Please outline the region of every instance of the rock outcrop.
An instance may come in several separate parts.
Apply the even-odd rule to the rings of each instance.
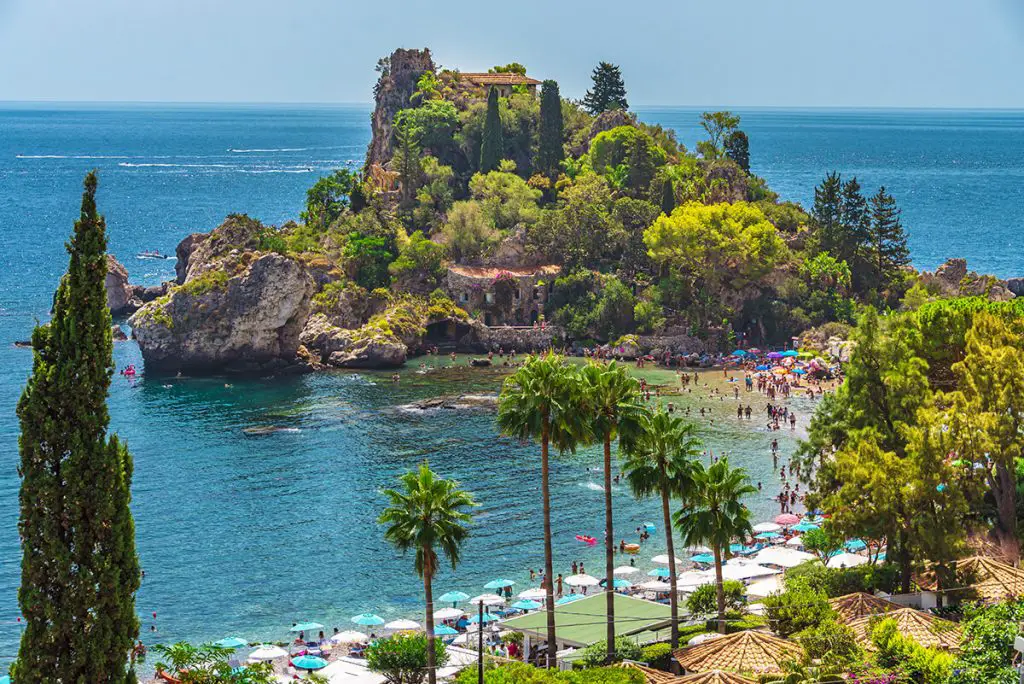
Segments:
[[[404,365],[408,352],[408,347],[403,343],[391,338],[381,337],[362,338],[354,342],[345,350],[332,353],[327,360],[330,365],[341,368],[363,368],[367,369],[396,368]]]
[[[956,296],[983,296],[992,301],[1008,301],[1019,294],[1013,288],[1022,289],[1019,285],[1012,287],[1008,281],[1003,281],[989,275],[981,275],[969,270],[966,259],[960,258],[949,259],[938,267],[934,273],[922,272],[920,278],[925,287],[945,297]]]
[[[498,394],[464,394],[463,395],[434,397],[415,401],[398,408],[409,411],[428,411],[441,409],[456,410],[496,410],[498,405]]]
[[[185,282],[192,253],[198,243],[206,238],[209,234],[198,233],[194,233],[187,236],[177,245],[175,270],[176,274],[176,281],[179,285]]]
[[[107,254],[107,273],[105,279],[105,284],[107,303],[113,316],[120,316],[132,313],[140,307],[142,302],[136,298],[134,288],[129,283],[129,275],[126,268],[112,256]]]
[[[429,49],[420,50],[412,49],[398,49],[378,63],[378,70],[381,74],[374,89],[375,101],[375,108],[371,118],[372,138],[367,151],[366,162],[366,170],[376,165],[382,165],[392,158],[393,132],[393,120],[399,110],[410,107],[410,98],[416,90],[418,80],[424,72],[435,70]]]

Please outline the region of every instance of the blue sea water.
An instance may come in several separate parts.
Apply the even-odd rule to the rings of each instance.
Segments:
[[[450,370],[418,375],[413,363],[396,386],[385,373],[336,373],[269,381],[180,380],[158,381],[114,379],[110,400],[113,428],[127,441],[135,457],[134,507],[139,553],[147,575],[137,598],[145,639],[283,638],[293,620],[315,620],[345,628],[348,616],[370,610],[387,617],[418,615],[421,588],[408,558],[399,557],[383,542],[375,518],[384,502],[378,490],[426,457],[441,474],[462,480],[482,504],[459,571],[445,571],[437,586],[481,593],[486,580],[509,576],[526,586],[528,569],[542,564],[536,449],[496,437],[492,416],[482,413],[413,414],[396,408],[412,400],[444,393],[495,390],[498,380],[492,373]],[[322,173],[361,160],[369,137],[369,107],[53,106],[0,106],[0,489],[0,664],[15,655],[18,641],[17,424],[14,408],[31,366],[30,352],[12,346],[47,315],[52,292],[67,263],[63,245],[78,211],[82,175],[91,167],[101,170],[100,208],[107,218],[110,249],[129,269],[133,281],[153,285],[173,275],[173,261],[137,260],[134,254],[151,248],[170,253],[183,235],[215,227],[227,213],[244,212],[273,224],[298,216],[306,188]],[[932,268],[948,256],[966,256],[972,268],[1003,276],[1024,275],[1019,231],[1024,215],[1024,114],[1007,112],[797,111],[741,110],[751,142],[752,165],[783,197],[810,204],[814,185],[829,169],[857,175],[868,189],[884,183],[903,206],[915,265]],[[602,514],[596,451],[557,459],[553,468],[554,530],[559,568],[579,558],[597,575],[600,552],[577,544],[576,533],[600,535]],[[735,404],[693,396],[680,402],[712,411],[701,432],[716,455],[726,450],[771,489],[770,436],[735,419]],[[691,147],[700,135],[697,109],[645,109],[642,118],[678,129],[681,141]],[[643,521],[661,522],[656,506],[615,491],[623,538]],[[252,425],[280,425],[292,430],[257,439],[241,432]],[[131,342],[115,345],[118,367],[141,359]],[[774,505],[764,495],[749,502],[761,518],[772,514]],[[651,555],[662,550],[663,538],[657,533],[639,560],[645,570]],[[795,444],[786,430],[780,438],[784,452]],[[811,407],[796,401],[797,412],[804,417]]]

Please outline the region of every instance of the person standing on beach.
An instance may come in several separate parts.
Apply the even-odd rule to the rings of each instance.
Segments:
[[[562,597],[563,589],[563,578],[560,572],[557,577],[556,583],[557,595],[560,599]]]

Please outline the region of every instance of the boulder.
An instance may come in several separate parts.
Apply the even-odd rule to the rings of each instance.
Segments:
[[[107,273],[105,279],[107,302],[113,316],[118,316],[133,312],[139,307],[135,304],[133,288],[128,284],[128,273],[125,267],[111,255],[107,254]]]
[[[935,277],[949,286],[959,288],[961,281],[968,275],[967,260],[962,258],[949,259],[937,268],[935,272]]]
[[[331,323],[326,315],[319,313],[310,317],[300,334],[300,342],[309,352],[318,354],[322,361],[329,359],[332,354],[346,350],[352,343],[352,331],[341,328]]]
[[[252,255],[238,264],[240,270],[231,274],[215,270],[205,263],[203,275],[194,276],[194,263],[185,283],[141,308],[130,320],[149,372],[257,372],[285,370],[296,363],[300,337],[309,313],[314,284],[302,265],[290,258],[274,253]]]
[[[185,282],[191,257],[196,245],[207,237],[209,234],[199,233],[192,233],[179,242],[176,248],[176,262],[175,267],[176,277],[176,281],[179,285]]]
[[[425,411],[441,409],[458,410],[472,410],[476,409],[491,410],[496,410],[498,405],[498,394],[464,394],[463,395],[434,397],[415,401],[398,408],[410,411]]]
[[[344,368],[375,369],[400,367],[404,364],[407,356],[407,346],[391,338],[377,337],[371,337],[355,341],[348,349],[332,353],[328,358],[328,363],[333,366]]]
[[[1016,296],[1020,296],[1024,295],[1024,278],[1016,277],[1014,278],[1006,279],[1006,287],[1010,292]]]
[[[121,327],[120,325],[113,325],[111,329],[112,335],[112,339],[115,341],[124,341],[128,340],[128,336]]]

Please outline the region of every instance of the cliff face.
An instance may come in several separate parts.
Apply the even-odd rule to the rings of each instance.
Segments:
[[[383,164],[392,157],[392,123],[397,112],[410,106],[410,98],[415,91],[418,80],[424,72],[435,70],[429,49],[420,50],[412,49],[398,49],[382,62],[383,69],[375,87],[375,107],[371,120],[372,138],[367,151],[366,164],[367,171],[375,164]]]

